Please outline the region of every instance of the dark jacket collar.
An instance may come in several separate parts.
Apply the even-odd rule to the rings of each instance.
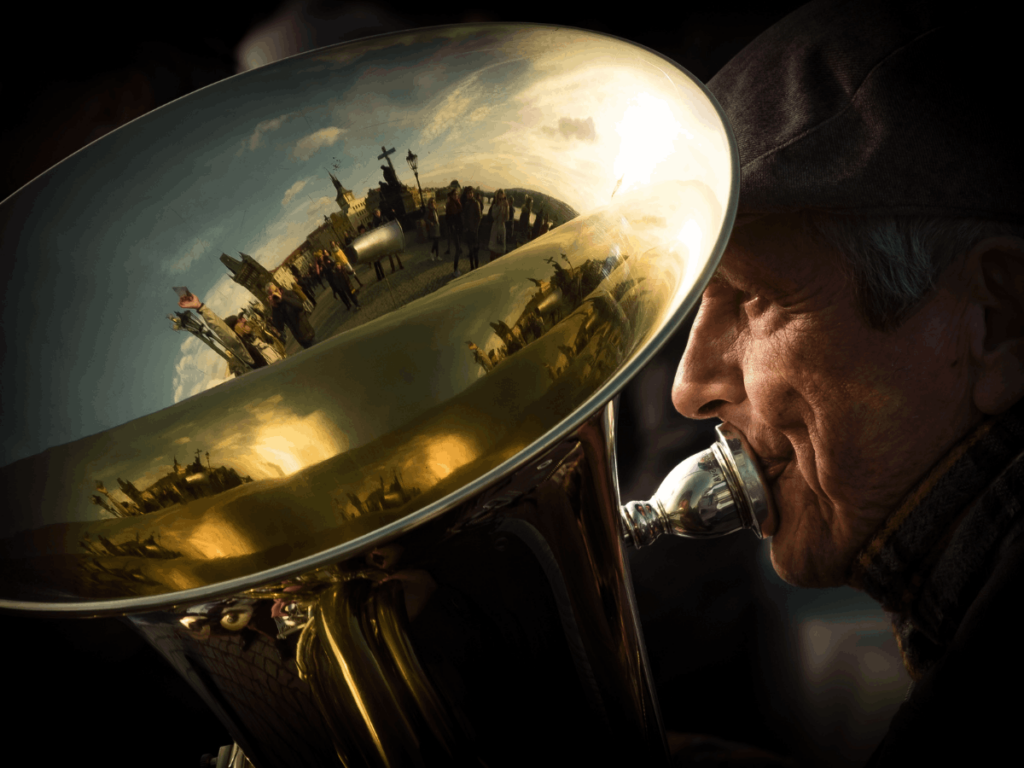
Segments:
[[[942,459],[873,536],[854,562],[850,584],[876,598],[891,615],[907,671],[917,681],[947,650],[966,612],[990,576],[1004,552],[1024,530],[1024,400],[1004,414],[983,423]]]

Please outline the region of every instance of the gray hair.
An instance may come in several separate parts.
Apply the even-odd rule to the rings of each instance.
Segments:
[[[888,217],[810,212],[805,215],[805,229],[812,238],[839,251],[844,257],[844,267],[853,284],[860,308],[869,326],[877,330],[892,331],[899,327],[931,293],[943,272],[959,256],[985,238],[1008,235],[1024,237],[1024,226],[974,219],[945,219],[905,216]]]

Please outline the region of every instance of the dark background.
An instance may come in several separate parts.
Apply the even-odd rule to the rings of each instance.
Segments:
[[[114,11],[97,6],[60,9],[41,3],[19,9],[17,21],[6,19],[8,43],[3,52],[0,199],[91,141],[156,107],[238,72],[240,53],[258,54],[269,60],[371,34],[414,27],[471,21],[531,21],[587,28],[632,40],[672,58],[705,82],[758,34],[802,3],[788,2],[719,2],[711,12],[698,4],[625,4],[617,10],[580,12],[555,4],[468,4],[459,0],[431,5],[367,4],[336,2],[281,3],[274,0],[254,0],[243,5],[179,4]],[[755,561],[760,543],[746,533],[708,542],[667,541],[631,557],[634,582],[666,725],[670,730],[711,734],[808,759],[795,724],[778,721],[788,671],[780,616],[770,608],[786,590],[778,585],[766,589]],[[94,756],[109,765],[190,766],[231,739],[185,682],[135,634],[116,619],[60,621],[2,615],[0,629],[8,662],[7,697],[16,714],[7,720],[8,734],[32,736],[43,764]],[[677,461],[710,443],[713,424],[689,422],[674,412],[669,401],[671,382],[688,334],[689,321],[621,395],[619,450],[623,499],[647,497]],[[274,24],[293,33],[253,43],[254,30]],[[829,763],[820,755],[811,762]]]

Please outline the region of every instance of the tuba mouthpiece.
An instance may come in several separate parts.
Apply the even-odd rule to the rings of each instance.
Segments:
[[[761,470],[745,438],[726,424],[717,426],[718,440],[711,447],[684,460],[669,473],[651,499],[644,501],[631,501],[620,508],[622,526],[625,539],[637,548],[648,546],[661,536],[667,534],[691,538],[716,538],[744,529],[751,529],[758,538],[763,538],[761,527],[769,513],[772,501]]]

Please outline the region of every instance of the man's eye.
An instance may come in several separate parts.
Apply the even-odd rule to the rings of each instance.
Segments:
[[[763,292],[750,293],[744,292],[741,299],[741,303],[748,312],[752,312],[759,313],[767,309],[772,302],[771,298],[767,294]]]

